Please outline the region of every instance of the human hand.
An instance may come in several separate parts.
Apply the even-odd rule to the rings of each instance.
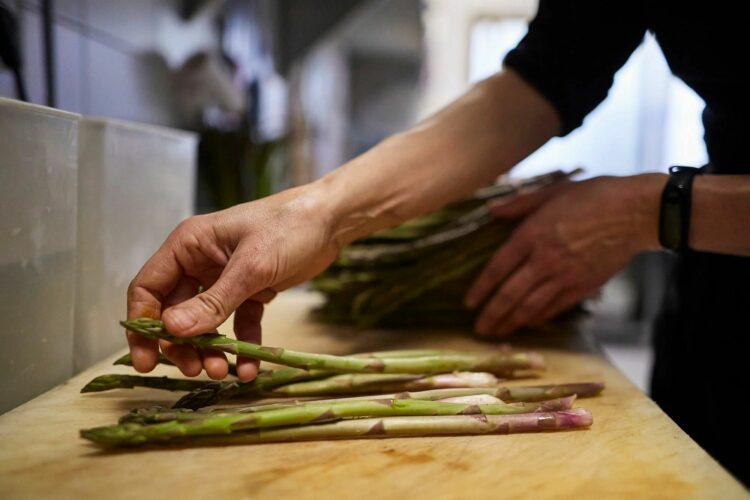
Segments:
[[[270,301],[277,292],[304,281],[325,268],[339,252],[334,239],[330,237],[330,225],[319,202],[320,196],[300,187],[279,194],[210,214],[192,217],[179,224],[159,249],[146,263],[131,283],[128,290],[128,318],[144,317],[161,318],[170,333],[179,336],[192,336],[215,330],[235,309],[234,330],[238,339],[260,343],[260,323],[264,304]],[[133,332],[127,332],[134,367],[140,372],[149,372],[157,363],[159,348],[186,376],[196,376],[203,367],[212,379],[221,379],[227,375],[228,365],[224,353],[214,350],[197,350],[191,346],[147,339]],[[257,361],[247,358],[237,357],[238,377],[245,382],[257,376]]]
[[[484,305],[475,323],[475,331],[481,335],[505,336],[520,326],[540,324],[594,293],[639,252],[659,248],[658,235],[659,200],[666,178],[660,174],[646,174],[630,177],[601,177],[579,182],[569,182],[540,189],[499,202],[490,209],[499,218],[524,218],[506,243],[500,247],[466,294],[466,305],[472,309]]]

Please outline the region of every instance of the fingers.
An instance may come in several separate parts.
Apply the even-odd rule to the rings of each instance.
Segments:
[[[484,302],[491,292],[497,288],[498,284],[504,280],[526,259],[531,248],[531,243],[516,230],[507,243],[500,247],[466,294],[465,301],[467,307],[474,309]]]
[[[163,245],[146,263],[131,283],[128,289],[127,300],[127,319],[142,317],[160,318],[162,310],[162,299],[168,295],[177,283],[182,273],[179,265],[167,245]],[[132,357],[134,368],[140,372],[147,372],[152,370],[158,362],[158,344],[155,340],[147,339],[142,336],[132,332],[127,332],[127,337]]]
[[[538,325],[554,317],[578,303],[587,297],[589,294],[579,289],[570,289],[557,295],[537,316],[537,320],[529,323],[530,324]]]
[[[191,346],[174,344],[166,341],[158,341],[164,355],[174,363],[184,375],[192,377],[200,374],[203,366],[199,352]]]
[[[227,266],[213,285],[202,293],[196,295],[190,299],[164,311],[162,318],[168,330],[175,335],[184,336],[192,336],[207,332],[213,331],[228,318],[231,313],[236,309],[249,297],[265,289],[268,284],[263,274],[241,263],[238,255],[234,254]]]
[[[160,341],[159,344],[164,355],[173,362],[178,369],[186,376],[195,376],[200,373],[203,365],[199,351],[192,346],[175,344],[170,343],[166,341]],[[199,283],[194,279],[189,277],[183,276],[179,281],[172,291],[164,300],[164,306],[167,308],[187,300],[196,294],[199,288]]]
[[[537,209],[549,199],[557,194],[571,183],[563,182],[549,186],[527,190],[522,190],[512,196],[501,199],[491,203],[489,207],[494,216],[500,218],[520,218]]]
[[[158,344],[156,340],[148,339],[134,332],[127,331],[126,335],[132,359],[133,365],[136,371],[143,373],[150,372],[158,364]]]
[[[207,374],[211,379],[218,380],[224,379],[228,374],[228,362],[224,353],[215,349],[202,349],[200,352],[203,365],[205,368]]]
[[[512,312],[502,321],[498,324],[492,332],[493,336],[505,336],[522,326],[533,323],[539,320],[542,313],[551,306],[552,303],[560,293],[560,284],[553,280],[545,282],[530,292]]]
[[[263,304],[267,304],[273,300],[276,296],[277,292],[269,288],[267,288],[257,293],[250,297],[250,301],[251,300],[262,303]]]
[[[480,335],[486,335],[493,331],[504,318],[520,304],[530,291],[534,289],[545,277],[543,273],[537,270],[536,266],[527,263],[511,276],[497,291],[486,305],[476,321],[475,328]]]
[[[262,303],[254,300],[247,300],[240,305],[235,312],[234,321],[234,329],[237,339],[250,342],[260,343],[261,339],[261,327],[260,323],[263,313],[264,307]],[[251,381],[257,376],[259,364],[258,360],[251,358],[241,357],[237,357],[237,369],[238,377],[243,381]]]

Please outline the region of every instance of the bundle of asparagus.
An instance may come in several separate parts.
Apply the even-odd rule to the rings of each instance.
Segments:
[[[593,396],[601,392],[603,385],[596,383],[503,387],[495,374],[511,378],[516,370],[543,369],[543,359],[537,353],[518,353],[503,349],[493,353],[439,350],[389,351],[346,356],[321,355],[260,346],[214,334],[185,338],[172,337],[159,321],[142,318],[122,323],[130,330],[145,336],[202,347],[215,348],[288,366],[261,372],[254,382],[216,382],[130,375],[105,375],[98,377],[84,387],[82,393],[140,386],[178,391],[192,391],[171,409],[161,407],[137,408],[121,418],[117,425],[81,430],[82,437],[104,447],[119,447],[152,444],[233,444],[296,440],[526,432],[590,427],[593,418],[586,410],[571,408],[575,398]],[[283,398],[280,402],[213,408],[201,408],[235,395]],[[301,401],[288,398],[359,394],[370,395]],[[125,356],[114,363],[127,365],[133,362]],[[163,356],[159,362],[172,364]]]
[[[338,258],[329,268],[312,281],[313,288],[325,296],[325,304],[314,312],[314,318],[324,322],[352,324],[362,328],[376,325],[397,326],[466,327],[472,324],[475,314],[463,306],[464,295],[473,280],[501,243],[507,239],[515,224],[511,221],[493,219],[486,205],[487,201],[509,195],[520,189],[547,185],[561,181],[579,173],[578,169],[569,173],[558,171],[517,182],[497,185],[481,191],[471,198],[448,206],[358,241],[343,249]]]

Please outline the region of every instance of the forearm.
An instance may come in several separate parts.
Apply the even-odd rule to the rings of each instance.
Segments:
[[[318,181],[313,186],[324,200],[331,217],[332,237],[341,245],[383,228],[391,226],[460,198],[489,183],[541,146],[559,130],[559,120],[555,111],[545,99],[514,73],[505,71],[474,86],[469,92],[449,106],[410,130],[392,137]]]
[[[689,246],[692,250],[743,256],[750,256],[750,176],[700,175],[694,178],[692,190],[692,199],[689,238]],[[661,195],[667,176],[659,173],[633,177],[631,188],[641,193],[639,204],[641,216],[639,222],[643,245],[640,250],[659,249],[658,234],[658,222]]]
[[[693,187],[690,234],[689,235],[689,245],[692,250],[746,256],[750,256],[750,176],[701,175],[695,177]]]

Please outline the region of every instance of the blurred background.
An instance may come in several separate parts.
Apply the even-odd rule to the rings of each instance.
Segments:
[[[398,131],[403,130],[463,93],[471,84],[497,71],[505,54],[522,38],[536,10],[536,0],[128,0],[1,0],[3,64],[0,68],[0,95],[77,113],[195,132],[197,169],[187,171],[194,181],[189,210],[200,213],[223,208],[317,178]],[[706,160],[700,116],[703,101],[671,74],[655,40],[649,34],[617,75],[608,99],[591,114],[582,127],[564,138],[557,138],[513,169],[512,176],[525,177],[557,169],[586,168],[583,177],[607,174],[626,175],[647,171],[664,171],[669,164],[702,165]],[[604,288],[600,297],[589,305],[593,313],[584,327],[596,335],[613,361],[640,387],[646,390],[650,367],[650,325],[660,300],[670,258],[664,254],[641,256]]]

